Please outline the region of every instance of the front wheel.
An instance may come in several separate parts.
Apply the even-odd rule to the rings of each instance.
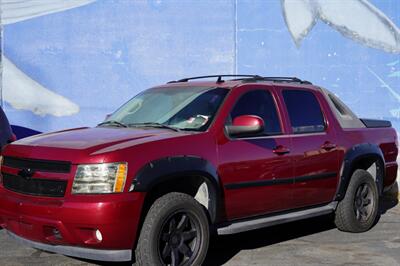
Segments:
[[[203,208],[194,198],[186,194],[173,192],[165,195],[156,200],[150,209],[145,219],[140,235],[136,252],[136,260],[138,265],[173,265],[171,266],[201,265],[204,260],[207,253],[209,240],[209,226],[207,217]]]
[[[350,232],[363,232],[369,230],[375,223],[378,217],[379,201],[379,195],[377,185],[370,173],[364,170],[357,169],[352,176],[344,198],[338,205],[335,215],[335,224],[339,230]]]

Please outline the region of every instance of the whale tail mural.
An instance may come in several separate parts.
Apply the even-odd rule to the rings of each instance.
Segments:
[[[75,114],[79,112],[79,106],[62,96],[55,93],[50,90],[45,88],[18,69],[14,64],[4,57],[2,62],[3,64],[3,94],[4,98],[13,108],[23,110],[29,110],[38,115],[42,116],[48,114],[60,117],[61,116],[66,116]]]
[[[1,8],[2,12],[1,21],[2,25],[6,25],[45,15],[58,12],[64,11],[73,8],[79,7],[93,2],[96,0],[25,0],[23,1],[19,0],[1,0]]]
[[[68,99],[49,90],[31,78],[16,66],[3,54],[2,60],[3,74],[2,87],[4,99],[7,102],[15,109],[28,110],[38,115],[51,115],[59,117],[64,116],[69,116],[79,112],[79,106]],[[23,1],[17,0],[1,0],[1,24],[6,25],[53,13],[58,12],[85,5],[94,2],[94,0],[27,0]]]
[[[330,0],[281,0],[282,8],[285,21],[291,35],[298,48],[302,41],[312,29],[319,19],[336,30],[344,36],[367,46],[383,50],[387,52],[396,54],[400,53],[400,30],[386,15],[366,0],[348,0],[344,1]]]

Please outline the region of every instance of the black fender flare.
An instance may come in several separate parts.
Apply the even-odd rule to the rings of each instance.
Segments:
[[[377,172],[376,181],[378,188],[379,193],[382,193],[383,189],[383,181],[385,174],[385,163],[383,154],[381,150],[378,145],[367,143],[363,143],[354,146],[346,152],[341,168],[339,186],[335,198],[336,201],[339,201],[343,199],[347,190],[355,165],[362,160],[368,158],[375,158],[377,162]]]
[[[222,198],[223,193],[219,177],[217,173],[217,169],[207,160],[203,158],[195,156],[171,156],[152,161],[143,166],[137,173],[132,182],[133,187],[133,191],[144,192],[149,192],[156,186],[160,184],[175,179],[173,178],[188,176],[200,176],[206,180],[209,192],[209,200],[213,203],[209,205],[208,211],[212,222],[216,222],[220,217],[220,213],[222,205]]]

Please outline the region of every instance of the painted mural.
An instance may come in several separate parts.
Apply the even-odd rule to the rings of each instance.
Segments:
[[[2,79],[2,98],[3,106],[12,123],[43,131],[51,131],[65,128],[96,125],[123,103],[139,92],[151,86],[184,77],[208,74],[224,74],[235,73],[271,76],[297,76],[332,90],[361,117],[390,119],[400,132],[400,11],[400,0],[161,0],[1,0],[3,36]]]

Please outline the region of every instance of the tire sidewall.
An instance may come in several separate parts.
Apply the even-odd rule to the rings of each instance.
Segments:
[[[378,215],[379,203],[379,195],[377,185],[372,176],[367,171],[363,170],[356,170],[352,176],[344,199],[345,203],[349,205],[348,207],[350,219],[351,224],[353,225],[356,231],[363,232],[368,230],[372,227],[376,220]],[[356,193],[358,188],[363,184],[367,184],[371,190],[373,194],[373,209],[371,214],[366,221],[358,221],[354,212],[354,208]]]
[[[163,227],[169,217],[175,213],[184,212],[188,214],[200,228],[199,234],[200,234],[198,250],[196,257],[192,258],[193,259],[184,265],[201,265],[204,260],[207,253],[209,240],[209,226],[207,217],[203,208],[198,202],[188,195],[186,195],[178,202],[170,201],[163,204],[161,209],[156,206],[160,206],[159,202],[169,198],[164,196],[157,200],[150,209],[144,223],[148,223],[146,227],[151,229],[146,232],[143,232],[149,240],[146,244],[149,245],[145,248],[151,253],[149,257],[151,261],[148,262],[148,265],[163,265],[159,258],[159,238]],[[150,216],[154,216],[156,219],[146,219]],[[139,239],[139,245],[141,244]]]

